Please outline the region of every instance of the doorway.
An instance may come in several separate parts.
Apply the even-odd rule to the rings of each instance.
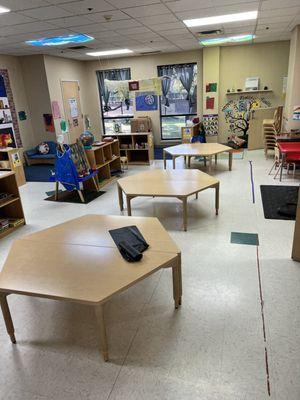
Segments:
[[[82,116],[80,97],[80,89],[78,81],[61,81],[61,86],[63,101],[63,106],[64,108],[66,121],[68,122],[69,132],[69,144],[75,143],[78,138],[84,131],[83,114]]]

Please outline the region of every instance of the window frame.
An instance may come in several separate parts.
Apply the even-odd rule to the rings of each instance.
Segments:
[[[102,100],[102,96],[98,83],[98,88],[100,104],[101,117],[102,125],[102,129],[103,135],[106,135],[105,122],[105,120],[124,119],[130,119],[134,118],[134,111],[132,116],[118,116],[108,117],[104,116],[103,104]],[[129,78],[131,81],[131,68],[129,67],[125,67],[121,68],[117,68],[101,69],[96,71],[96,73],[99,72],[103,72],[121,70],[121,69],[126,70],[126,68],[129,72]]]
[[[175,138],[164,138],[163,136],[162,123],[162,118],[175,117],[187,117],[191,116],[192,117],[197,116],[197,100],[196,103],[196,111],[195,113],[187,114],[186,113],[182,114],[162,115],[161,110],[161,106],[162,96],[159,96],[159,103],[160,123],[160,133],[161,141],[177,141],[181,140],[181,135]],[[191,65],[196,65],[197,67],[197,74],[198,72],[198,63],[196,62],[191,62],[187,63],[170,64],[158,65],[157,68],[157,73],[159,77],[159,72],[160,68],[165,67],[183,67]]]

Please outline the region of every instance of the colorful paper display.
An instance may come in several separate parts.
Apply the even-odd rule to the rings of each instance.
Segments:
[[[136,111],[154,111],[158,109],[158,97],[155,92],[136,92]]]

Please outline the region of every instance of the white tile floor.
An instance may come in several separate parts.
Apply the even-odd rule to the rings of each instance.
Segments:
[[[183,306],[177,313],[173,307],[170,271],[166,270],[156,274],[115,298],[105,306],[111,362],[105,364],[98,352],[94,316],[90,307],[11,295],[9,301],[16,330],[18,345],[11,345],[0,316],[0,400],[7,400],[100,400],[147,399],[178,400],[188,399],[223,400],[300,400],[300,265],[290,259],[294,222],[264,219],[260,196],[259,184],[274,184],[274,180],[266,174],[272,163],[264,159],[262,151],[248,153],[244,160],[235,160],[232,173],[227,171],[227,159],[220,160],[215,174],[221,181],[219,217],[214,216],[214,190],[200,193],[198,202],[192,198],[189,202],[189,225],[186,233],[181,230],[181,204],[171,200],[140,198],[132,200],[133,215],[157,216],[183,251]],[[116,186],[108,186],[106,194],[87,205],[45,202],[45,191],[54,189],[49,183],[29,183],[20,189],[28,225],[0,242],[0,270],[13,239],[87,213],[110,214],[119,215]],[[267,392],[265,356],[257,270],[256,247],[230,244],[230,231],[259,233],[259,253],[264,304],[271,396]],[[250,158],[253,162],[255,184],[256,204],[252,203],[249,169]],[[130,173],[147,169],[147,167],[130,168]],[[162,168],[162,162],[157,160],[151,168]],[[285,180],[283,184],[298,184],[297,180]]]

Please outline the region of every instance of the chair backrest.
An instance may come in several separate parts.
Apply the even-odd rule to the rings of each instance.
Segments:
[[[283,112],[283,106],[278,106],[274,113],[274,127],[277,133],[280,133],[281,131],[282,124]]]

